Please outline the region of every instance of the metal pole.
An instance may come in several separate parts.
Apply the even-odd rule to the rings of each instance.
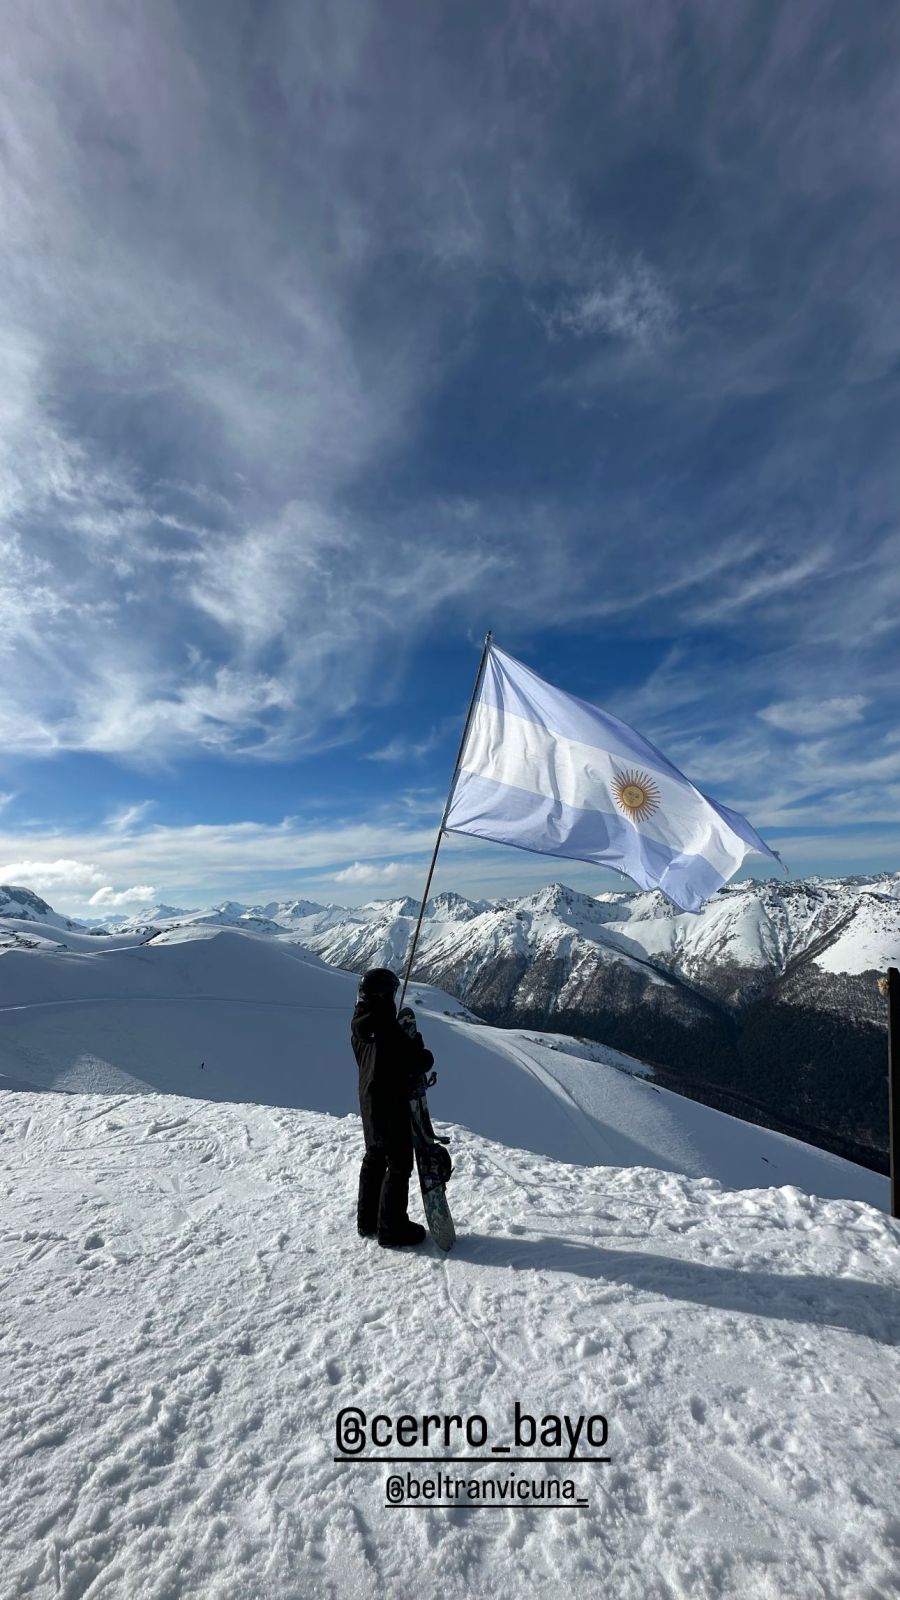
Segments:
[[[894,965],[887,968],[887,1136],[890,1146],[890,1215],[900,1219],[900,973]]]
[[[416,926],[406,966],[398,1003],[398,1010],[403,1004],[424,916],[425,908],[434,872],[445,823],[471,722],[478,693],[480,688],[487,656],[493,636],[490,629],[486,635],[449,788],[431,860]]]

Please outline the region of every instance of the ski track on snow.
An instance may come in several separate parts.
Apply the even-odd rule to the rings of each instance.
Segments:
[[[422,1022],[440,1064],[439,1110],[453,1142],[456,1249],[387,1253],[354,1232],[355,1192],[361,1141],[345,1027],[357,981],[252,934],[193,928],[135,952],[97,945],[81,956],[42,950],[4,953],[0,1096],[0,1591],[3,1600],[285,1600],[380,1596],[621,1596],[625,1600],[879,1600],[900,1593],[899,1227],[874,1208],[885,1182],[807,1147],[659,1092],[552,1040],[473,1026],[442,1014],[445,998],[430,992]],[[609,1466],[552,1465],[590,1499],[590,1509],[385,1510],[385,1468],[333,1461],[337,1411],[485,1415],[491,1443],[510,1443],[514,1400],[534,1414],[603,1412],[610,1419]],[[467,1470],[479,1478],[537,1471],[502,1459]]]
[[[9,1095],[1,1099],[0,1178],[4,1188],[0,1544],[4,1552],[4,1600],[327,1595],[567,1595],[863,1597],[899,1592],[897,1228],[870,1207],[854,1202],[818,1202],[794,1189],[736,1192],[676,1174],[561,1164],[455,1130],[457,1251],[387,1254],[351,1227],[360,1137],[358,1118],[155,1096]],[[356,1403],[371,1411],[483,1413],[493,1442],[510,1443],[513,1399],[533,1412],[607,1413],[611,1465],[569,1467],[590,1510],[385,1511],[383,1468],[333,1462],[336,1411]],[[474,1470],[504,1476],[503,1460]]]

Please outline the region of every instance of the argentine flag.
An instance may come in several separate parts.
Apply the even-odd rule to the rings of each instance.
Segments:
[[[626,724],[597,707],[552,687],[512,656],[490,644],[443,824],[444,829],[540,853],[592,862],[625,873],[642,889],[658,887],[680,910],[695,911],[734,874],[751,851],[779,860],[744,817],[703,795],[661,752]]]

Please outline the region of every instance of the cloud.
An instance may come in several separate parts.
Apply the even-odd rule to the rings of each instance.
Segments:
[[[593,283],[567,295],[543,317],[549,333],[566,332],[580,338],[594,338],[600,335],[620,340],[645,352],[665,344],[674,336],[676,325],[676,307],[660,276],[644,261],[638,258],[628,268],[616,263],[608,264]]]
[[[322,900],[340,896],[342,888],[402,884],[411,895],[419,892],[434,841],[435,794],[423,791],[360,817],[321,821],[286,818],[274,825],[247,821],[228,824],[148,827],[143,831],[34,834],[35,859],[18,859],[15,836],[0,834],[0,882],[12,882],[44,892],[57,909],[88,917],[94,910],[161,899],[180,905],[206,905],[229,897],[252,905],[299,895]],[[765,836],[770,823],[778,830],[770,839],[793,870],[885,870],[900,858],[900,764],[883,825],[860,828],[859,793],[853,796],[857,809],[840,795],[828,805],[786,806],[784,793],[777,787],[767,794],[764,768],[757,793],[765,797],[758,807],[744,805]],[[558,877],[588,891],[622,884],[618,875],[577,862],[561,863],[451,835],[442,843],[434,889],[453,888],[473,896],[518,894]],[[743,778],[719,797],[740,807]],[[748,865],[759,875],[768,870],[760,857]],[[802,829],[802,844],[782,835],[784,829],[795,835]],[[50,847],[67,853],[54,861]],[[115,883],[135,886],[116,891]]]
[[[772,600],[792,596],[797,589],[828,570],[830,551],[821,547],[791,560],[782,560],[779,555],[765,563],[759,571],[755,568],[736,574],[733,581],[716,587],[710,595],[696,594],[690,609],[693,622],[707,625],[722,623],[751,608],[770,604]]]
[[[371,761],[392,763],[407,762],[422,758],[434,745],[429,741],[415,742],[400,736],[396,736],[380,749],[366,753],[364,759]]]
[[[0,791],[0,812],[7,807],[16,799],[16,792],[12,791]]]
[[[0,747],[17,754],[86,751],[149,763],[197,755],[271,761],[329,749],[364,734],[367,707],[396,700],[412,657],[439,631],[459,639],[493,622],[510,643],[602,623],[604,640],[689,640],[699,693],[673,725],[684,746],[714,721],[713,695],[750,673],[719,651],[723,638],[765,661],[770,682],[741,697],[742,717],[811,692],[829,700],[865,694],[894,649],[900,592],[895,425],[900,318],[896,310],[897,18],[876,33],[834,7],[801,0],[772,23],[734,8],[655,6],[651,25],[630,6],[568,4],[504,5],[457,28],[450,6],[397,22],[371,0],[338,0],[333,21],[309,21],[287,2],[265,6],[248,56],[229,16],[169,3],[131,8],[100,0],[87,16],[43,15],[25,0],[10,0],[0,66],[4,216],[0,389]],[[394,740],[372,759],[407,759]]]
[[[866,697],[861,694],[825,699],[801,699],[776,703],[762,709],[757,713],[763,720],[782,730],[806,736],[830,732],[861,721],[867,704]]]
[[[352,712],[385,637],[398,636],[396,605],[403,603],[403,638],[413,639],[450,594],[473,592],[484,564],[387,533],[400,569],[387,577],[383,550],[335,502],[347,483],[397,445],[427,376],[432,333],[404,297],[354,326],[352,311],[387,240],[372,238],[373,219],[350,197],[335,168],[344,164],[342,131],[331,142],[313,105],[325,80],[337,96],[365,70],[350,41],[374,20],[344,18],[340,57],[325,59],[298,36],[288,56],[307,81],[281,94],[282,30],[295,31],[288,11],[259,35],[273,106],[297,122],[290,134],[259,117],[242,148],[223,146],[217,106],[233,105],[237,121],[258,104],[256,85],[199,50],[189,23],[167,5],[128,17],[105,7],[88,29],[45,29],[24,6],[8,19],[15,37],[2,84],[8,127],[7,203],[16,216],[0,403],[6,454],[0,465],[0,504],[17,523],[0,561],[0,623],[9,660],[0,691],[0,735],[7,750],[82,750],[159,757],[193,749],[270,758],[334,737],[330,724]],[[141,62],[152,61],[166,87],[166,118],[161,120]]]
[[[158,825],[127,833],[104,829],[78,833],[33,831],[28,840],[36,855],[28,861],[16,857],[16,835],[0,835],[0,881],[60,890],[60,900],[68,909],[88,904],[86,894],[117,883],[154,884],[153,894],[183,904],[185,894],[202,899],[256,897],[265,889],[268,899],[311,878],[334,883],[335,873],[348,860],[358,865],[399,854],[427,856],[434,844],[434,803],[430,796],[422,800],[371,808],[365,816],[332,820],[288,818],[274,824],[249,821],[179,826]],[[70,853],[63,860],[39,859],[41,846]]]
[[[64,889],[69,892],[103,883],[103,875],[97,867],[82,861],[62,858],[50,861],[38,860],[12,860],[0,863],[0,880],[9,883],[16,883],[40,890]]]
[[[154,808],[156,802],[148,800],[126,806],[111,814],[106,819],[106,825],[115,831],[126,833],[133,831],[139,823],[143,822]]]
[[[381,866],[357,861],[347,868],[333,874],[334,881],[341,883],[393,882],[407,870],[398,863],[391,863]]]
[[[420,761],[441,745],[452,731],[459,731],[460,721],[458,717],[450,717],[431,729],[429,733],[420,739],[399,735],[395,736],[384,746],[377,750],[367,753],[363,759],[387,763],[403,763]]]
[[[132,888],[116,891],[110,886],[101,887],[89,898],[88,905],[96,907],[121,907],[132,904],[147,904],[153,900],[156,894],[155,888],[147,885],[137,885]]]

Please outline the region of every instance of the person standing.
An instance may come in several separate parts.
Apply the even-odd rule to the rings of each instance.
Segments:
[[[366,1146],[359,1177],[357,1228],[361,1237],[376,1236],[380,1245],[391,1248],[419,1244],[426,1238],[426,1230],[407,1216],[409,1185],[413,1164],[413,1150],[409,1103],[410,1084],[432,1067],[434,1058],[418,1036],[412,1039],[397,1022],[396,996],[401,980],[386,968],[373,968],[362,976],[351,1023],[351,1042],[359,1070],[359,1100]]]

